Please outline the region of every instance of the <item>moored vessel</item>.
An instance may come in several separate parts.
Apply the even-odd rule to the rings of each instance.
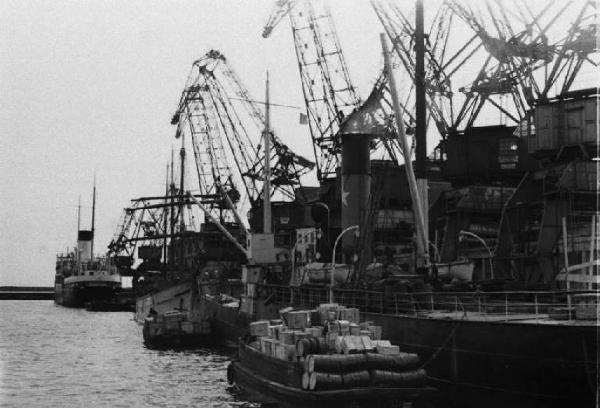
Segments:
[[[96,189],[94,184],[91,230],[80,230],[80,221],[81,205],[78,209],[78,225],[77,246],[74,250],[67,253],[57,255],[55,281],[54,288],[55,294],[54,299],[57,304],[70,307],[84,307],[87,302],[110,301],[121,287],[121,278],[109,257],[94,257],[94,232]]]
[[[272,403],[285,407],[315,406],[320,407],[378,407],[401,406],[405,402],[416,402],[431,401],[437,393],[434,388],[426,385],[426,373],[420,366],[419,358],[415,354],[403,353],[386,341],[371,339],[380,335],[380,331],[368,322],[358,324],[358,310],[343,308],[335,304],[323,304],[314,310],[282,311],[283,320],[253,322],[250,326],[250,335],[240,342],[237,355],[228,368],[228,381],[238,386],[259,402]],[[337,320],[344,317],[352,320]]]

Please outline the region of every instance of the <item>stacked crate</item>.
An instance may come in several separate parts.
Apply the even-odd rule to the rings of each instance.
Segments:
[[[378,343],[381,338],[381,326],[376,326],[371,322],[360,322],[360,311],[356,308],[348,308],[335,304],[322,304],[314,310],[295,310],[288,308],[281,310],[282,320],[264,320],[250,323],[250,335],[257,339],[257,347],[262,352],[276,358],[288,361],[296,361],[317,350],[330,353],[349,354],[369,351],[373,352],[387,347],[386,352],[390,353],[394,346],[387,342]]]
[[[322,304],[314,310],[295,310],[288,308],[280,311],[282,320],[262,320],[250,324],[250,334],[256,339],[255,348],[272,357],[299,365],[302,376],[299,382],[305,390],[344,389],[374,385],[383,386],[415,386],[422,385],[426,379],[425,371],[419,368],[419,358],[414,354],[402,353],[397,345],[393,345],[387,340],[381,340],[381,326],[376,326],[371,321],[361,322],[359,310],[355,308],[347,308],[337,304]]]

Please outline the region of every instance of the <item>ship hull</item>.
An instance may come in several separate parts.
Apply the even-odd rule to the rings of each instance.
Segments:
[[[319,407],[326,408],[361,407],[378,408],[403,406],[403,402],[411,401],[413,406],[428,407],[438,395],[437,391],[432,387],[421,385],[410,385],[393,387],[373,386],[355,386],[347,385],[341,389],[323,390],[302,390],[302,374],[303,370],[297,362],[289,362],[272,357],[244,344],[240,344],[237,357],[228,369],[228,379],[230,383],[234,383],[247,393],[250,398],[266,405],[271,404],[288,408],[310,407],[315,408]]]
[[[248,326],[252,319],[251,317],[239,311],[239,309],[230,307],[223,305],[216,301],[206,297],[202,297],[202,307],[210,322],[212,335],[213,335],[215,342],[223,346],[232,347],[237,347],[239,338],[244,337],[248,332]]]
[[[455,407],[562,407],[567,406],[594,407],[598,382],[596,366],[597,341],[597,329],[596,325],[543,324],[473,321],[411,316],[395,316],[371,313],[365,313],[364,317],[382,326],[385,336],[404,351],[417,353],[426,364],[426,368],[434,383]]]
[[[441,390],[448,407],[472,408],[517,407],[595,407],[598,379],[596,361],[600,330],[595,321],[556,321],[540,315],[538,322],[532,314],[511,317],[523,320],[506,320],[500,316],[475,319],[458,315],[451,317],[446,313],[438,316],[434,313],[425,313],[421,315],[363,312],[361,320],[370,320],[382,327],[382,331],[391,342],[400,346],[401,350],[419,355],[434,386]],[[204,300],[217,342],[231,341],[244,335],[247,319],[243,313],[211,301]],[[253,320],[270,319],[274,317],[264,313],[256,313]],[[279,303],[275,310],[291,305],[287,302]],[[296,307],[309,307],[309,304],[299,303]]]
[[[111,281],[107,282],[98,282],[96,281],[91,284],[87,284],[84,282],[56,284],[55,287],[55,303],[63,306],[70,307],[83,308],[87,302],[106,301],[110,300],[114,295],[119,286],[117,283]]]

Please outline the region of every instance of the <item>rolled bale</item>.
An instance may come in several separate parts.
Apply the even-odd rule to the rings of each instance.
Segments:
[[[316,373],[312,372],[314,373],[310,373],[309,380],[309,388],[310,390],[314,390],[316,386]]]
[[[309,342],[308,341],[308,339],[302,339],[302,340],[298,340],[296,343],[296,352],[299,357],[303,357],[306,355],[305,350],[306,347],[304,345],[303,340]]]
[[[308,389],[315,390],[332,390],[341,389],[345,388],[342,375],[338,374],[315,372],[311,373],[311,375],[314,380],[310,382],[310,385],[314,387]]]
[[[296,342],[296,348],[298,356],[306,356],[310,354],[320,354],[325,353],[329,350],[327,346],[326,340],[323,338],[306,338],[300,340]]]
[[[309,389],[309,387],[310,373],[306,371],[304,371],[303,375],[302,373],[301,386],[302,384],[302,389],[307,390]]]
[[[328,346],[326,339],[322,337],[317,337],[319,338],[313,338],[311,344],[313,348],[314,352],[313,354],[322,354],[326,353],[330,351],[330,349]]]
[[[311,339],[307,338],[303,339],[301,339],[296,342],[296,352],[298,356],[304,357],[308,354],[310,354],[311,347],[310,342],[311,344]]]
[[[373,353],[366,353],[365,355],[367,362],[367,368],[374,370],[382,370],[396,372],[403,372],[413,370],[420,366],[420,361],[417,354],[400,352],[399,354],[393,355],[389,355]]]
[[[318,355],[308,355],[306,358],[306,371],[313,372],[343,373],[364,370],[368,369],[369,365],[365,354],[340,355],[334,354],[322,354]]]
[[[365,354],[351,354],[342,356],[343,358],[340,363],[340,366],[343,372],[356,372],[368,369],[367,359]]]
[[[305,358],[303,365],[303,371],[307,373],[311,373],[314,372],[314,360],[312,357],[312,355],[307,355]]]
[[[368,370],[349,372],[342,374],[344,388],[365,387],[369,386],[371,382],[371,378],[370,373]]]
[[[427,376],[424,368],[405,372],[397,372],[382,370],[370,370],[371,380],[371,385],[381,386],[404,387],[413,387],[425,385]]]

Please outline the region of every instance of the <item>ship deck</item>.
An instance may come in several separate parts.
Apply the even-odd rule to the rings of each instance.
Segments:
[[[460,320],[495,322],[506,322],[528,324],[539,324],[563,326],[600,326],[600,322],[592,320],[579,320],[573,319],[559,320],[552,318],[548,313],[527,313],[502,315],[468,311],[466,312],[458,311],[433,311],[429,312],[423,312],[415,314],[419,317],[437,319]],[[413,313],[404,315],[415,316]]]
[[[595,290],[581,291],[514,291],[492,292],[473,291],[469,292],[424,292],[414,293],[406,292],[402,293],[334,288],[334,302],[361,309],[361,313],[427,319],[532,325],[600,327],[600,292]],[[278,304],[293,304],[311,307],[328,302],[329,296],[326,288],[313,286],[299,287],[288,287],[276,285],[262,285],[261,289],[266,296],[270,296]]]

